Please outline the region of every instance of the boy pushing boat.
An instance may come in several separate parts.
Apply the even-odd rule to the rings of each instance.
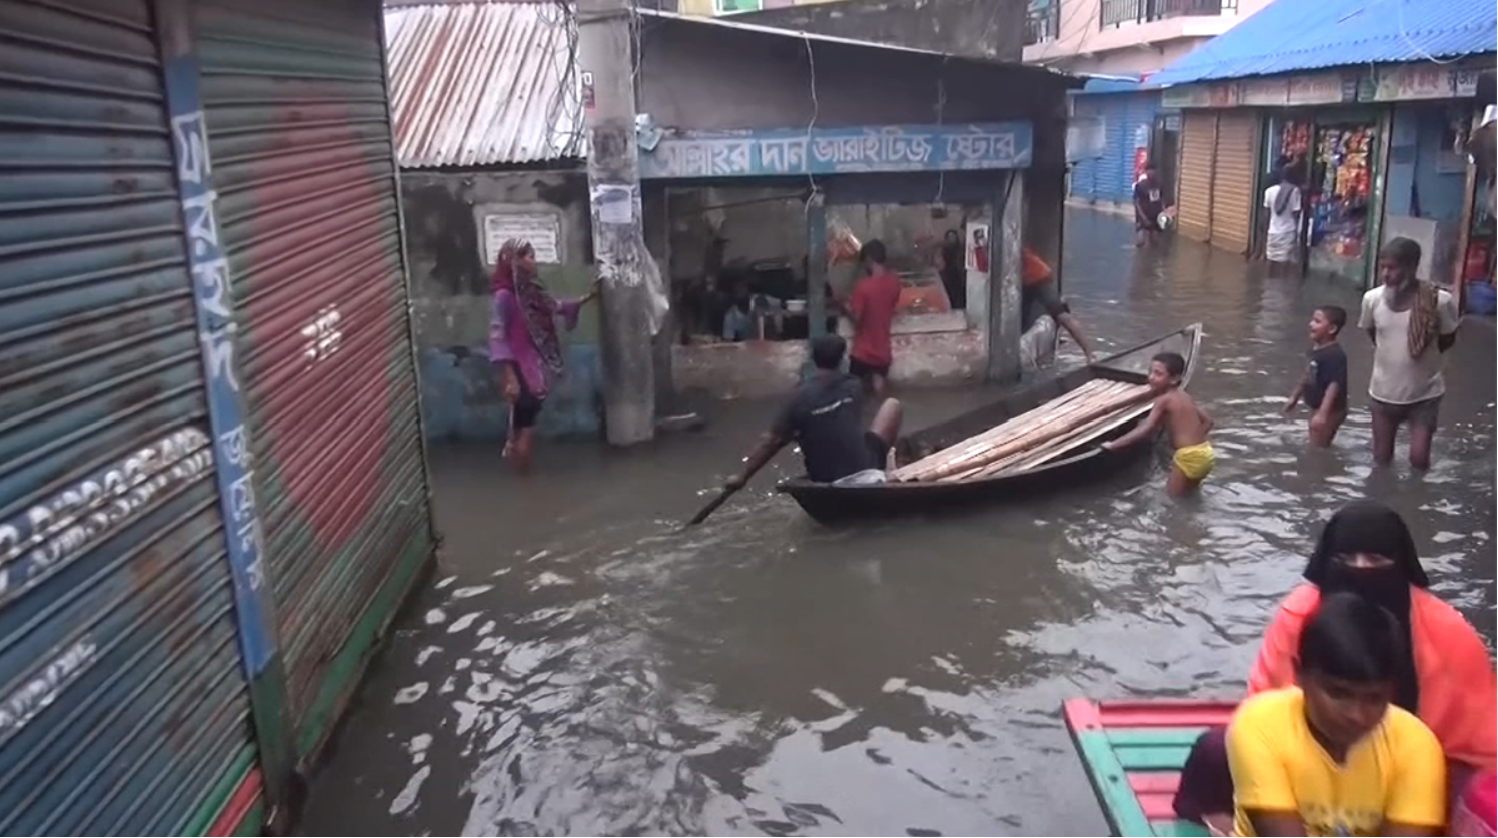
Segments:
[[[1208,438],[1214,423],[1179,386],[1186,367],[1185,359],[1177,353],[1167,352],[1153,356],[1146,381],[1154,398],[1153,408],[1145,419],[1133,430],[1101,446],[1107,450],[1117,450],[1151,439],[1162,425],[1167,429],[1174,449],[1173,466],[1167,485],[1168,494],[1179,497],[1193,491],[1211,471],[1215,463],[1215,454]]]

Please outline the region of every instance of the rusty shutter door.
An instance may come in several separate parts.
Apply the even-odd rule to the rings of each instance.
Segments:
[[[1247,254],[1253,219],[1256,146],[1258,121],[1252,111],[1222,111],[1218,122],[1211,208],[1211,241],[1214,246],[1240,254]]]
[[[232,590],[206,418],[205,390],[154,28],[145,1],[0,4],[0,417],[0,834],[178,834],[204,831],[257,758],[249,727],[249,696],[238,647]]]
[[[1185,112],[1182,121],[1178,208],[1177,223],[1182,236],[1202,242],[1209,240],[1212,191],[1212,163],[1215,145],[1216,115],[1213,111],[1194,110]]]
[[[397,197],[381,48],[380,5],[359,0],[212,0],[197,8],[204,98],[222,236],[230,260],[240,325],[237,348],[255,453],[255,476],[287,675],[288,713],[304,755],[318,745],[356,681],[367,652],[420,567],[434,555]]]

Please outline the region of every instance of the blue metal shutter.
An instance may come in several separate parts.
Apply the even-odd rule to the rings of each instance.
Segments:
[[[287,675],[288,715],[304,753],[316,747],[350,691],[376,628],[393,615],[391,602],[435,552],[419,419],[397,191],[386,102],[379,4],[365,0],[214,0],[199,5],[197,36],[220,231],[231,268],[240,326],[236,343],[256,461],[255,481]]]
[[[1069,190],[1071,196],[1092,200],[1098,199],[1098,184],[1099,170],[1107,161],[1105,145],[1103,158],[1086,158],[1078,161],[1072,169]],[[1073,99],[1073,114],[1082,117],[1102,117],[1100,102],[1106,97],[1098,96],[1075,95]],[[1105,118],[1104,124],[1105,136],[1107,127]]]
[[[1135,164],[1136,148],[1147,148],[1154,119],[1158,109],[1158,94],[1150,93],[1103,94],[1096,98],[1103,100],[1100,107],[1107,121],[1107,140],[1104,158],[1100,161],[1097,192],[1100,199],[1126,204],[1132,201],[1132,192],[1135,179]]]
[[[1100,108],[1106,122],[1104,157],[1099,162],[1097,192],[1099,200],[1116,201],[1124,200],[1126,190],[1132,190],[1132,182],[1128,175],[1132,168],[1132,148],[1129,143],[1132,128],[1128,123],[1127,94],[1108,94],[1099,96]]]
[[[204,387],[154,32],[144,0],[25,3],[0,3],[0,834],[172,834],[203,828],[254,760],[247,693],[236,637],[231,587],[205,415]]]

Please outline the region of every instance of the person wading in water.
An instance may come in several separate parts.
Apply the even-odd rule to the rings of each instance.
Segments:
[[[1393,459],[1395,438],[1400,424],[1408,424],[1410,438],[1409,463],[1418,470],[1428,469],[1441,399],[1445,393],[1444,354],[1454,344],[1460,318],[1451,293],[1416,278],[1422,253],[1418,243],[1403,237],[1392,239],[1379,253],[1378,274],[1381,284],[1363,296],[1359,327],[1366,330],[1375,346],[1369,390],[1375,463],[1387,466]]]
[[[537,275],[534,250],[529,242],[510,240],[502,246],[491,282],[492,300],[489,343],[491,361],[497,368],[504,397],[509,406],[509,425],[504,452],[505,459],[511,459],[521,474],[529,473],[534,428],[552,381],[564,375],[565,365],[557,328],[559,317],[568,330],[575,328],[581,307],[599,295],[597,279],[589,293],[578,300],[556,300],[542,285]]]

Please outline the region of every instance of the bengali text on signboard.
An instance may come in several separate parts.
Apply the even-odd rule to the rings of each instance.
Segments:
[[[1002,123],[756,131],[688,132],[663,139],[653,152],[640,154],[640,173],[643,178],[682,178],[804,175],[875,172],[978,170],[1028,168],[1032,153],[1032,132],[1029,122]]]

